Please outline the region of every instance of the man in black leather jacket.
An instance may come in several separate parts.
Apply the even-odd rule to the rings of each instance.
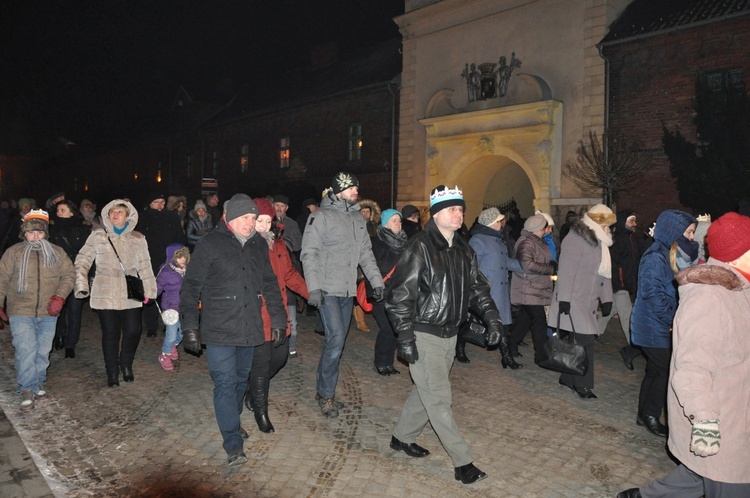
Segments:
[[[465,203],[458,187],[452,190],[442,185],[434,189],[430,197],[430,212],[432,217],[423,230],[407,242],[394,271],[386,308],[394,329],[398,336],[398,355],[408,362],[414,385],[395,427],[390,445],[392,449],[402,451],[413,457],[424,457],[430,453],[414,442],[429,421],[455,466],[455,479],[467,484],[483,479],[487,475],[474,466],[469,446],[459,432],[452,415],[449,373],[453,361],[457,334],[460,326],[466,319],[469,308],[476,312],[488,326],[488,344],[497,345],[501,338],[502,324],[487,281],[479,271],[475,253],[464,239],[455,235],[463,223]]]

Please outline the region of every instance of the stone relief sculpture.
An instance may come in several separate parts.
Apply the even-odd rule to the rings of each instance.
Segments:
[[[513,52],[509,64],[505,56],[500,56],[498,64],[492,63],[483,63],[479,64],[473,63],[466,63],[464,69],[459,76],[466,80],[468,103],[483,100],[502,97],[506,95],[510,79],[514,69],[521,67],[521,61],[516,58],[515,52]]]
[[[497,90],[496,97],[503,97],[507,92],[508,83],[515,67],[521,68],[521,61],[515,57],[515,52],[512,52],[510,64],[506,64],[506,58],[502,55],[499,60],[497,72],[497,84],[496,86]]]
[[[466,79],[467,88],[468,102],[474,102],[480,94],[480,74],[475,63],[470,64],[466,63],[464,71],[460,75]]]

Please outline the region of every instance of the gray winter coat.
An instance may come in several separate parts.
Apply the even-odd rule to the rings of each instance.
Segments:
[[[524,274],[514,273],[511,282],[511,303],[518,305],[549,305],[553,290],[553,283],[551,277],[554,273],[554,268],[550,263],[551,259],[551,253],[546,242],[527,230],[523,229],[514,249],[515,254],[523,269]]]
[[[141,307],[142,303],[128,298],[125,276],[109,239],[113,243],[122,262],[126,273],[130,275],[139,275],[143,282],[145,296],[155,300],[157,288],[145,237],[135,230],[139,216],[137,210],[127,201],[117,199],[108,203],[101,211],[103,228],[93,230],[75,261],[76,276],[74,289],[76,298],[84,298],[90,295],[90,305],[92,309],[122,310]],[[125,204],[129,210],[128,224],[121,236],[116,234],[108,215],[109,211],[116,204]],[[95,261],[96,271],[91,288],[89,288],[89,270]]]
[[[572,318],[576,333],[591,335],[599,334],[596,313],[599,303],[612,302],[613,297],[611,279],[597,274],[602,257],[601,243],[592,230],[579,220],[572,227],[562,244],[557,280],[549,314],[549,325],[554,328],[558,327],[558,310],[560,301],[570,302],[571,308],[570,315],[565,314],[561,315],[559,327],[564,330],[572,331],[570,322]]]
[[[342,297],[356,296],[358,264],[374,288],[385,286],[375,260],[366,226],[366,221],[359,210],[359,205],[350,206],[330,193],[321,203],[320,208],[310,215],[303,235],[301,257],[305,278],[309,291],[321,290],[333,296]]]

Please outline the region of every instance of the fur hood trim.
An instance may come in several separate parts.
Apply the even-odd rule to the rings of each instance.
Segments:
[[[369,199],[360,199],[359,204],[360,210],[364,208],[369,208],[371,211],[371,219],[367,221],[370,221],[379,224],[381,215],[381,209],[376,201]]]
[[[736,273],[725,267],[712,264],[703,264],[690,267],[677,273],[676,278],[679,285],[696,284],[715,285],[719,285],[731,291],[738,291],[743,289],[746,285]]]
[[[587,226],[584,222],[579,220],[574,223],[571,227],[570,231],[577,234],[593,247],[597,247],[599,242],[597,237],[593,230]]]

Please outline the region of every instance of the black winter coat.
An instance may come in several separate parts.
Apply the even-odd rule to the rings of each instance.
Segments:
[[[187,269],[180,293],[180,309],[181,325],[183,330],[197,329],[200,321],[201,339],[204,344],[227,346],[258,346],[265,342],[264,328],[261,314],[262,296],[265,300],[271,319],[271,328],[287,329],[287,314],[282,301],[277,278],[271,266],[267,241],[255,232],[243,246],[222,220],[220,222],[216,229],[198,240]],[[199,299],[201,304],[200,312],[198,308]]]
[[[624,226],[628,216],[635,214],[627,211],[622,211],[617,214],[617,223],[613,238],[613,244],[609,248],[611,257],[612,267],[612,284],[613,292],[617,292],[621,290],[625,290],[629,292],[631,296],[635,296],[638,286],[638,277],[639,265],[642,254],[640,245],[635,233],[629,230]]]
[[[144,235],[146,239],[152,267],[155,276],[158,272],[159,268],[165,261],[166,248],[170,245],[176,243],[184,245],[186,241],[185,234],[181,226],[179,217],[175,212],[164,209],[160,211],[148,207],[139,214],[139,220],[135,230]]]
[[[466,241],[456,233],[453,238],[453,246],[449,245],[432,218],[425,226],[424,231],[409,239],[402,252],[391,279],[386,305],[386,310],[400,342],[408,342],[414,339],[414,330],[446,338],[456,336],[462,323],[466,321],[470,307],[488,325],[493,322],[500,323],[500,315],[490,293],[489,283],[479,271],[476,254]]]

